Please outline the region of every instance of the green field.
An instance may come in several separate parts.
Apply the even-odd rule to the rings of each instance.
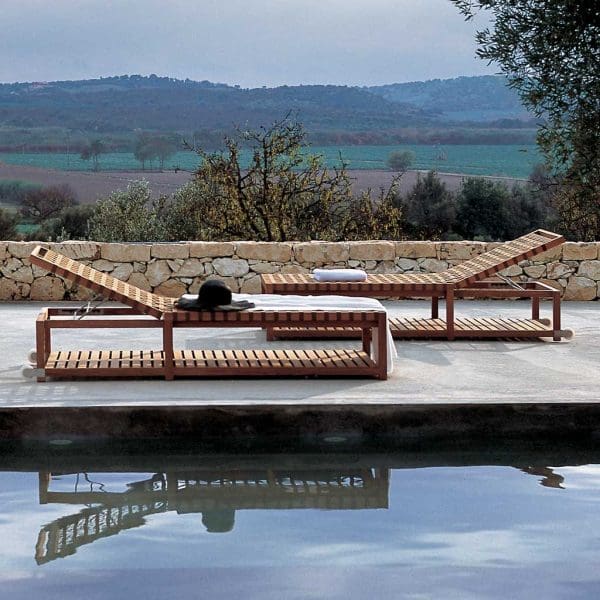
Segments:
[[[312,147],[310,151],[323,156],[328,167],[339,164],[340,154],[349,169],[385,169],[388,156],[391,152],[399,150],[412,150],[416,158],[413,168],[451,173],[459,173],[471,175],[490,175],[517,178],[526,178],[530,173],[534,165],[543,161],[536,145],[449,145],[445,146],[417,145],[404,145],[400,146],[370,146]],[[91,163],[80,158],[78,154],[53,153],[0,153],[0,161],[17,165],[25,165],[62,170],[91,170]],[[100,166],[102,171],[117,171],[140,170],[140,164],[131,153],[108,153],[100,157]],[[165,169],[170,170],[177,168],[190,171],[195,169],[198,163],[198,156],[192,152],[179,152],[165,163]]]

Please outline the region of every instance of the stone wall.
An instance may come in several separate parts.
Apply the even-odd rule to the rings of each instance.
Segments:
[[[168,296],[177,297],[186,292],[195,293],[206,278],[222,278],[233,291],[260,293],[260,274],[279,272],[308,272],[317,267],[329,266],[361,268],[374,273],[438,272],[498,245],[480,242],[433,242],[389,241],[277,243],[237,241],[233,242],[195,242],[140,244],[126,244],[83,242],[43,244],[141,288]],[[532,280],[544,282],[562,291],[564,300],[594,300],[600,298],[600,242],[587,243],[569,243],[507,269],[502,273],[517,281]],[[30,264],[28,257],[36,242],[0,242],[0,300],[81,300],[89,298],[89,292]]]

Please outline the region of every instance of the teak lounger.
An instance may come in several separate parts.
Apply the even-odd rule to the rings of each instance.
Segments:
[[[331,294],[379,298],[408,298],[431,297],[431,318],[390,318],[390,325],[394,338],[440,338],[451,340],[458,338],[551,338],[556,341],[572,335],[571,330],[561,330],[560,292],[549,286],[538,282],[519,283],[502,280],[486,280],[504,269],[564,243],[564,238],[557,234],[539,229],[439,273],[369,274],[367,280],[362,282],[318,282],[309,274],[266,274],[261,276],[263,293],[316,295]],[[503,318],[455,318],[455,298],[531,298],[531,319]],[[269,339],[280,337],[305,337],[315,334],[334,337],[351,337],[355,333],[338,329],[293,332],[282,328],[275,328],[268,332]],[[552,320],[540,319],[540,299],[552,300]],[[439,318],[438,301],[445,298],[446,320]]]
[[[82,310],[74,308],[45,308],[38,317],[36,325],[36,344],[37,368],[41,371],[37,381],[44,381],[46,377],[68,378],[91,377],[139,377],[156,376],[166,378],[197,376],[217,377],[248,376],[340,376],[388,378],[387,317],[385,309],[303,310],[268,310],[252,309],[236,312],[214,311],[188,311],[177,309],[174,298],[163,297],[140,289],[49,249],[39,246],[32,253],[30,259],[32,263],[97,293],[105,299],[123,303],[127,307],[94,307],[85,312],[85,318],[78,318]],[[173,333],[175,328],[190,327],[268,328],[274,326],[306,329],[331,326],[361,330],[362,345],[360,349],[294,350],[213,350],[209,349],[179,350],[173,348]],[[52,350],[51,335],[53,329],[79,329],[84,328],[111,328],[115,329],[162,328],[162,348],[158,350],[142,350],[130,348],[119,350]]]

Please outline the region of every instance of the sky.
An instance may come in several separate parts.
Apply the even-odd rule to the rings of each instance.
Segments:
[[[370,85],[496,73],[496,69],[475,56],[474,31],[485,23],[483,18],[467,23],[449,0],[0,0],[0,82],[73,80],[128,74],[155,75],[210,81],[250,87],[308,84]]]

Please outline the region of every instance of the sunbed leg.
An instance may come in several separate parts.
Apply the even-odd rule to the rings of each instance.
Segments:
[[[369,354],[371,349],[372,340],[373,340],[372,332],[370,328],[362,328],[362,348],[363,352]]]
[[[432,296],[431,301],[431,319],[435,319],[439,318],[439,300],[438,296]]]
[[[174,361],[173,338],[173,326],[172,315],[166,312],[163,318],[163,361],[164,359],[163,367],[165,380],[174,380]]]
[[[540,302],[539,297],[532,297],[532,320],[539,320],[540,316]]]
[[[51,341],[49,328],[47,326],[48,314],[47,309],[44,309],[37,318],[36,323],[36,366],[38,370],[44,371],[50,351]],[[42,382],[46,381],[46,377],[41,375],[37,377],[37,382]]]
[[[454,288],[448,286],[446,290],[446,316],[447,338],[449,340],[454,340],[455,336],[454,319]]]
[[[376,330],[376,334],[373,338],[373,343],[376,344],[375,353],[378,373],[377,378],[381,380],[387,380],[387,375],[388,371],[387,367],[388,359],[388,342],[387,337],[388,333],[387,328],[387,314],[380,314],[378,318],[378,326]]]
[[[560,291],[556,290],[553,294],[553,315],[552,319],[553,335],[553,341],[561,341],[561,298]]]
[[[272,341],[276,340],[276,337],[274,333],[274,328],[269,326],[268,325],[265,329],[266,333],[266,340],[268,341]]]

